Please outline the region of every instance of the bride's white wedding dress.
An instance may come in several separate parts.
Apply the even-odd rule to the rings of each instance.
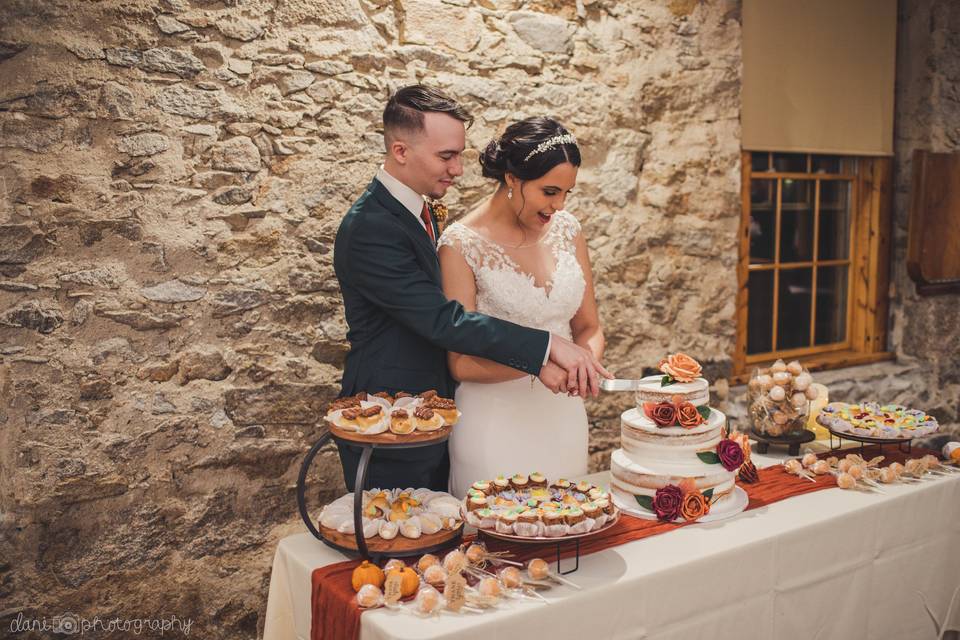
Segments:
[[[462,382],[454,399],[463,416],[449,439],[451,493],[462,498],[473,481],[540,471],[549,479],[570,478],[586,474],[588,463],[588,422],[582,398],[553,393],[537,379],[526,376],[518,379],[499,383]],[[533,275],[522,270],[509,249],[488,239],[461,223],[450,224],[439,240],[439,246],[449,246],[462,255],[473,272],[477,291],[477,311],[529,327],[541,329],[571,339],[570,323],[581,305],[585,289],[584,275],[576,257],[575,237],[581,232],[579,222],[567,211],[557,211],[540,243],[548,245],[556,262],[553,271],[539,279],[545,284],[539,287]]]

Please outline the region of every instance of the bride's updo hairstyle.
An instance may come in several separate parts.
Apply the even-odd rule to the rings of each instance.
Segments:
[[[485,148],[479,159],[484,177],[495,179],[501,183],[505,183],[505,176],[508,172],[523,181],[539,179],[560,163],[568,162],[579,168],[581,161],[581,156],[574,136],[557,121],[547,117],[532,117],[511,124],[500,138],[492,140]]]

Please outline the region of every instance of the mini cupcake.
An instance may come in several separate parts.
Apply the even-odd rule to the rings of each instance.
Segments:
[[[565,523],[572,526],[584,520],[586,517],[583,510],[578,507],[569,507],[564,512],[564,519]]]
[[[584,514],[588,518],[595,519],[603,513],[601,508],[597,504],[593,502],[589,502],[583,504],[581,508]]]
[[[494,488],[497,492],[501,492],[509,489],[510,485],[510,481],[503,476],[497,476],[493,481]]]
[[[599,500],[600,499],[609,498],[609,494],[603,490],[598,487],[595,487],[589,491],[587,495],[591,501]]]
[[[446,425],[454,425],[458,421],[459,413],[453,400],[439,397],[434,397],[429,399],[425,402],[425,406],[431,409],[442,417]]]
[[[536,524],[540,519],[540,514],[536,510],[532,509],[527,509],[519,514],[517,521],[520,522],[530,524]]]
[[[489,495],[491,492],[491,483],[488,481],[476,481],[470,488],[485,495]]]
[[[436,431],[443,426],[443,419],[431,409],[421,406],[414,409],[413,422],[416,430],[424,432]]]
[[[529,484],[529,480],[528,476],[521,474],[516,474],[510,478],[510,482],[513,487],[518,490],[525,489]]]
[[[557,489],[564,490],[568,490],[572,485],[571,481],[564,479],[559,479],[554,482],[551,486]]]
[[[536,471],[529,475],[529,482],[531,486],[536,487],[547,487],[547,482],[546,478],[541,472]]]
[[[613,515],[615,508],[612,502],[608,498],[598,499],[595,503],[606,515]]]
[[[403,409],[395,409],[390,415],[390,431],[396,434],[403,435],[413,432],[415,428],[408,412]]]
[[[472,496],[467,501],[467,507],[468,511],[473,511],[485,508],[487,507],[487,500],[485,496]]]
[[[586,494],[593,488],[594,488],[592,484],[586,481],[581,481],[576,485],[576,489],[578,492]]]
[[[511,527],[519,520],[519,514],[514,511],[505,511],[498,514],[498,522]]]
[[[543,518],[544,523],[546,526],[557,525],[565,524],[565,517],[563,513],[559,511],[548,511],[544,513]]]

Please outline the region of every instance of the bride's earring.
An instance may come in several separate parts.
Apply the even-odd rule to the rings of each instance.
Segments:
[[[512,200],[513,191],[512,188],[510,188],[508,189],[507,198]]]

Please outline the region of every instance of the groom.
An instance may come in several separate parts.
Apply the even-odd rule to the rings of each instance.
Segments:
[[[436,245],[440,230],[425,198],[439,199],[463,172],[461,155],[465,146],[465,124],[473,121],[461,105],[437,90],[420,85],[401,88],[388,101],[383,116],[386,157],[375,178],[346,214],[336,235],[334,265],[344,302],[350,348],[345,361],[341,397],[361,392],[416,393],[434,389],[443,397],[453,398],[456,386],[447,369],[447,350],[483,357],[536,376],[554,392],[598,393],[599,375],[609,376],[590,352],[557,335],[464,310],[461,304],[444,296]],[[446,443],[415,449],[381,449],[376,452],[367,477],[367,487],[447,489],[449,462]],[[352,492],[361,449],[338,443],[346,484]]]

